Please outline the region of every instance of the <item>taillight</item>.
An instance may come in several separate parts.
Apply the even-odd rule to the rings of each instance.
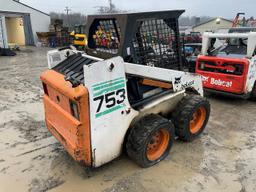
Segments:
[[[47,96],[48,94],[49,96],[47,86],[44,82],[43,85],[44,92]]]
[[[230,73],[234,73],[236,69],[236,67],[231,65],[227,65],[226,67],[226,71]]]
[[[80,120],[78,109],[78,107],[76,103],[70,100],[70,106],[72,115],[78,120]]]

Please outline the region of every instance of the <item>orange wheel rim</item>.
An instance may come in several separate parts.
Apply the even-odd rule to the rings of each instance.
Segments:
[[[206,111],[204,107],[200,107],[197,111],[195,111],[190,122],[190,132],[193,134],[197,133],[202,127],[206,118]]]
[[[146,152],[148,160],[153,161],[159,159],[163,154],[166,150],[169,144],[169,132],[163,129],[161,129],[155,133],[154,134],[152,137],[150,141],[147,145],[147,150]]]

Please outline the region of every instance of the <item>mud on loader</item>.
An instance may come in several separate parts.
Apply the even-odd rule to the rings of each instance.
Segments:
[[[180,62],[178,42],[179,37],[177,20],[182,11],[167,11],[162,12],[107,15],[91,18],[92,23],[88,33],[89,41],[95,46],[86,53],[77,51],[71,48],[65,48],[48,52],[48,60],[49,70],[42,73],[41,78],[44,90],[44,101],[46,125],[49,130],[65,148],[75,160],[87,166],[98,167],[116,158],[125,150],[130,158],[143,167],[149,167],[164,159],[168,155],[176,137],[186,141],[191,141],[201,134],[207,124],[210,112],[210,104],[203,96],[201,76],[177,70],[180,66]],[[138,31],[133,34],[125,30],[143,30],[148,22],[152,26],[148,28],[155,36],[147,37],[147,42],[142,42]],[[114,33],[112,38],[116,45],[104,43],[95,38],[106,29]],[[164,26],[164,33],[171,32],[171,37],[162,33],[160,28]],[[128,57],[116,56],[124,50]],[[122,27],[117,27],[120,16],[122,20]],[[101,55],[109,58],[96,57],[94,55]],[[127,41],[126,38],[132,38],[133,41]],[[104,36],[110,32],[106,31]],[[146,43],[148,47],[142,46]]]

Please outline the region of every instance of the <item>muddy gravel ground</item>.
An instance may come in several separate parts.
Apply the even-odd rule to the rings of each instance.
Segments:
[[[100,168],[92,170],[81,166],[74,162],[59,143],[48,132],[44,123],[44,113],[42,101],[42,90],[39,78],[40,73],[47,68],[46,57],[46,49],[27,48],[18,53],[16,57],[0,57],[0,192],[11,192],[20,191],[41,192],[45,191],[58,192],[94,191],[115,192],[124,191],[135,192],[139,191],[160,192],[180,191],[189,192],[207,191],[246,192],[256,192],[256,102],[221,97],[212,95],[208,96],[211,103],[212,109],[210,120],[204,133],[197,139],[190,143],[176,141],[167,159],[153,167],[145,169],[140,168],[124,155],[112,162]]]

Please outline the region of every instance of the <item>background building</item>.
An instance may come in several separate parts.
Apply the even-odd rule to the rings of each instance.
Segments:
[[[20,2],[17,0],[0,0],[0,47],[4,47],[4,44],[33,45],[37,42],[37,37],[36,32],[46,32],[49,30],[50,20],[50,16],[47,14]]]
[[[232,22],[233,21],[222,18],[218,17],[219,18],[214,18],[207,21],[199,24],[192,27],[193,32],[200,32],[201,34],[208,31],[209,32],[214,32],[218,31],[222,29],[227,29],[232,27]]]

